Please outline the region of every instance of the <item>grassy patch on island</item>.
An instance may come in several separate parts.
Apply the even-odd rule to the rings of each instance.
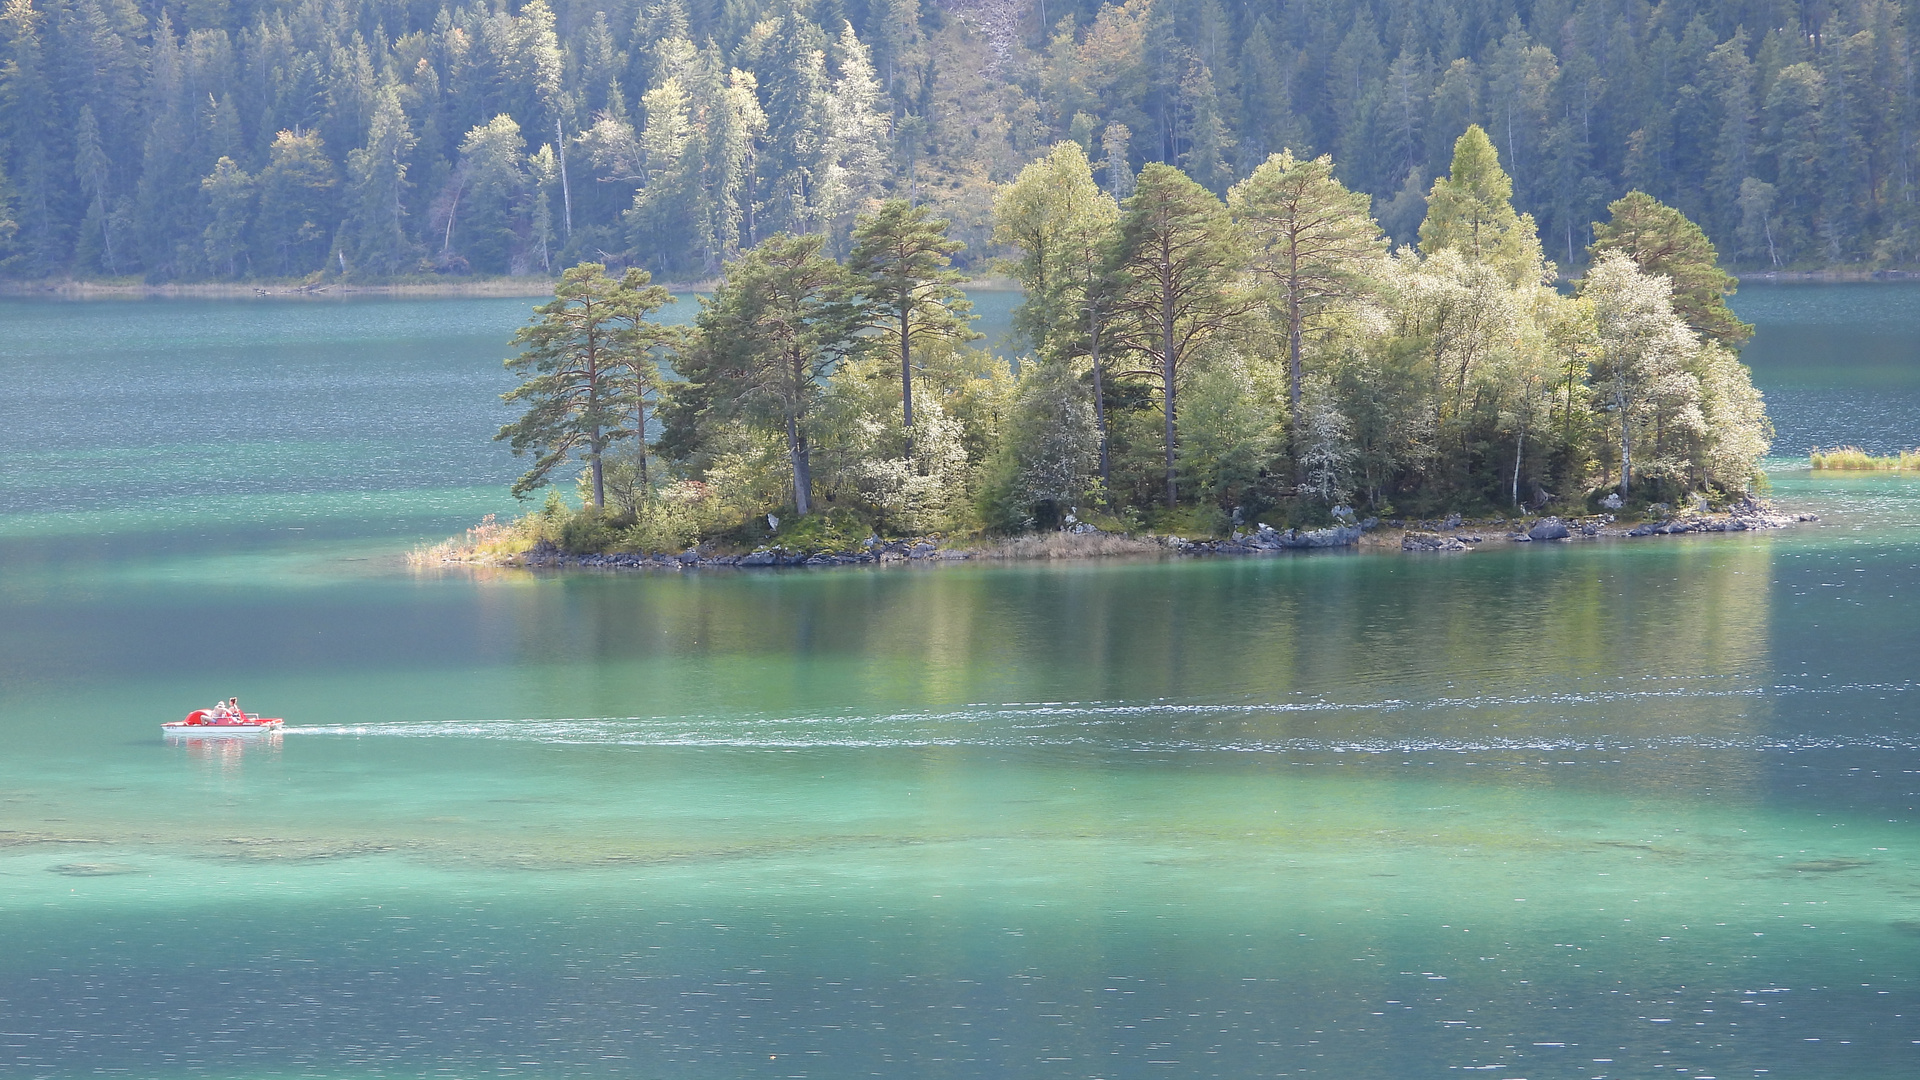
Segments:
[[[1920,470],[1920,450],[1904,450],[1888,455],[1872,455],[1855,446],[1841,446],[1828,449],[1814,448],[1810,454],[1811,467],[1816,470],[1871,471],[1905,471]]]

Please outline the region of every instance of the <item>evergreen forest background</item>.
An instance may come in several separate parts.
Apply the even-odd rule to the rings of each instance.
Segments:
[[[993,256],[994,192],[1061,139],[1079,142],[1107,191],[1124,197],[1147,162],[1174,164],[1218,195],[1279,149],[1332,154],[1343,184],[1371,196],[1374,214],[1396,243],[1412,242],[1459,135],[1476,122],[1488,132],[1550,259],[1576,267],[1608,202],[1636,188],[1686,212],[1737,268],[1866,268],[1920,263],[1915,140],[1920,121],[1912,0],[1250,0],[569,0],[456,4],[426,0],[4,0],[0,39],[0,271],[15,278],[140,276],[153,281],[551,273],[580,260],[640,266],[672,281],[710,278],[742,251],[776,232],[825,235],[830,252],[846,253],[855,216],[899,196],[950,218],[961,265],[979,273]]]

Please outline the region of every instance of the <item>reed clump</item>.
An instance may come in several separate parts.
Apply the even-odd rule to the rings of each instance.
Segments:
[[[515,523],[500,523],[495,515],[489,513],[479,525],[467,530],[463,537],[451,538],[436,544],[417,547],[408,554],[408,564],[418,567],[453,562],[493,563],[507,560],[527,545]]]
[[[1810,454],[1812,468],[1818,470],[1883,471],[1899,471],[1920,470],[1920,449],[1904,450],[1888,455],[1872,455],[1855,446],[1840,446],[1827,449],[1813,448]]]

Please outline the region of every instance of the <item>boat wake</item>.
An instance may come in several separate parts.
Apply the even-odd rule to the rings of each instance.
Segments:
[[[1902,734],[1813,735],[1772,732],[1684,732],[1659,735],[1539,733],[1541,726],[1620,729],[1620,706],[1651,705],[1665,700],[1776,699],[1849,693],[1907,693],[1913,683],[1806,687],[1793,684],[1728,688],[1697,687],[1414,700],[1392,698],[1366,702],[1311,700],[1273,703],[1091,702],[980,703],[939,710],[862,714],[854,712],[789,715],[707,715],[431,720],[287,726],[288,736],[459,738],[576,745],[718,747],[775,750],[935,746],[1022,747],[1088,747],[1118,750],[1357,754],[1547,752],[1610,752],[1687,747],[1710,750],[1793,751],[1850,747],[1896,750],[1920,749],[1920,738]],[[1392,726],[1393,713],[1422,713],[1421,727],[1430,731],[1433,710],[1466,713],[1510,709],[1532,734],[1323,738],[1287,734],[1304,722],[1320,727],[1344,716],[1375,727]]]

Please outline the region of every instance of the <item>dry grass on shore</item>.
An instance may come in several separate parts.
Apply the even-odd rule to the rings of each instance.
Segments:
[[[1164,554],[1165,548],[1152,541],[1108,533],[1085,533],[1047,532],[993,540],[970,548],[973,558],[987,560],[1038,560],[1077,559]]]
[[[500,565],[510,562],[521,549],[531,546],[532,540],[520,535],[521,530],[514,528],[518,523],[500,523],[495,515],[489,514],[477,525],[467,530],[463,536],[450,538],[435,544],[418,546],[408,553],[408,565],[419,567],[449,563],[471,563],[483,565]]]
[[[1872,455],[1855,446],[1842,446],[1823,450],[1817,447],[1810,452],[1811,468],[1818,470],[1874,471],[1899,471],[1920,470],[1920,450],[1901,451],[1896,454],[1882,456]]]

